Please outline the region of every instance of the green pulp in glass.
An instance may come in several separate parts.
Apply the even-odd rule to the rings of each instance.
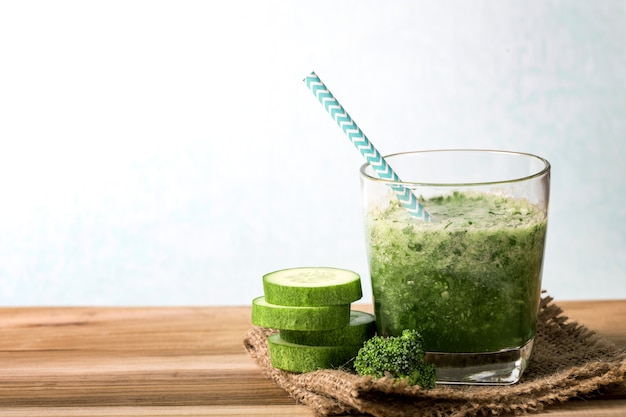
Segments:
[[[433,352],[491,352],[523,346],[535,335],[541,287],[541,273],[547,224],[545,211],[523,199],[515,199],[491,194],[456,192],[448,196],[422,200],[422,204],[436,220],[427,222],[411,218],[407,211],[393,201],[387,209],[369,211],[366,220],[366,235],[378,334],[399,335],[405,329],[416,329],[423,335],[425,350]]]

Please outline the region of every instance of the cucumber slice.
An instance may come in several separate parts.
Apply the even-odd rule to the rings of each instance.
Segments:
[[[350,311],[350,321],[349,325],[335,330],[321,331],[316,331],[280,330],[281,339],[287,342],[304,345],[317,346],[331,346],[362,345],[367,340],[373,337],[376,331],[375,321],[375,317],[371,314],[355,310]]]
[[[339,328],[348,325],[350,320],[350,304],[343,305],[312,307],[287,306],[272,304],[266,301],[265,297],[261,296],[254,299],[252,305],[252,323],[258,326],[277,329],[298,330],[330,330]]]
[[[296,344],[284,341],[279,334],[274,334],[268,337],[268,345],[270,356],[270,360],[273,367],[292,372],[300,373],[314,371],[320,369],[331,369],[351,366],[350,362],[356,357],[361,345],[349,346],[309,346]]]
[[[264,294],[268,302],[279,305],[292,306],[321,306],[349,304],[360,299],[362,295],[360,276],[355,272],[343,269],[324,267],[304,267],[274,271],[263,276]]]

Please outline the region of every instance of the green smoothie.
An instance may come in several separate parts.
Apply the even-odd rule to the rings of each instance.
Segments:
[[[369,212],[366,219],[366,234],[376,318],[379,335],[400,335],[403,329],[417,329],[423,335],[425,350],[432,352],[490,352],[521,347],[534,337],[540,297],[542,261],[547,224],[545,211],[525,201],[490,194],[456,192],[452,195],[420,201],[436,221],[426,222],[411,218],[405,209],[394,202],[386,210]]]

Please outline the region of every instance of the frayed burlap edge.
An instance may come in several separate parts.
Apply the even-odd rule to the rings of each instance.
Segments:
[[[569,321],[550,296],[544,296],[541,303],[535,346],[529,366],[520,383],[508,386],[450,386],[440,385],[433,389],[427,390],[383,378],[374,379],[339,370],[322,370],[301,374],[287,372],[271,367],[266,338],[275,331],[258,327],[251,328],[245,336],[244,345],[249,354],[263,370],[267,376],[298,402],[325,416],[360,413],[376,416],[397,417],[488,416],[532,413],[543,410],[546,406],[567,401],[572,398],[593,396],[601,392],[626,390],[626,354],[611,342],[576,322]]]

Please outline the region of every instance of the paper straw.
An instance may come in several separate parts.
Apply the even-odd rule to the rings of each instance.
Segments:
[[[303,80],[331,116],[355,146],[381,179],[385,179],[395,182],[401,182],[398,176],[391,168],[386,161],[331,93],[315,72],[313,72]],[[431,217],[426,211],[410,189],[398,184],[392,185],[391,186],[400,202],[409,212],[413,216],[427,221],[431,221]]]

